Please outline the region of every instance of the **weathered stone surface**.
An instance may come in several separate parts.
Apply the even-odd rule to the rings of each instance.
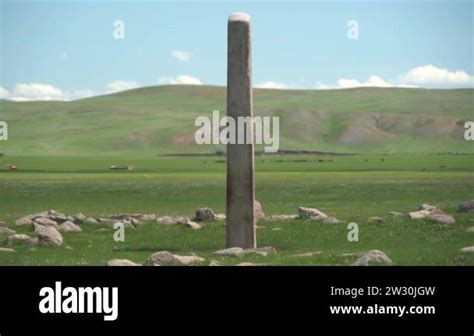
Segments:
[[[106,265],[109,266],[139,266],[139,264],[134,263],[134,262],[127,259],[113,259],[108,261],[107,261]]]
[[[47,226],[36,224],[34,224],[35,231],[37,234],[39,241],[40,244],[48,246],[59,246],[63,244],[63,237],[59,231],[53,226]]]
[[[156,219],[156,222],[161,225],[173,225],[180,224],[184,225],[191,220],[189,219],[191,218],[184,216],[173,217],[169,216],[164,216]]]
[[[214,260],[211,260],[208,265],[209,266],[221,266],[221,265],[218,261]]]
[[[58,224],[57,222],[46,217],[38,217],[33,220],[34,225],[35,224],[37,224],[45,226],[52,226],[56,228],[58,228]]]
[[[474,246],[467,246],[469,247],[465,247],[461,249],[460,250],[461,253],[474,253]]]
[[[299,207],[298,210],[299,217],[303,219],[316,220],[322,220],[328,217],[328,215],[317,209],[313,208]]]
[[[384,218],[380,217],[377,217],[376,216],[368,218],[368,222],[371,223],[376,223],[380,224],[385,223],[385,222]]]
[[[190,228],[194,230],[198,230],[202,228],[203,227],[199,224],[195,222],[189,220],[185,222],[180,222],[179,224]]]
[[[6,225],[6,222],[2,220],[0,220],[0,226],[2,226]]]
[[[428,210],[418,210],[420,211],[409,212],[409,217],[412,219],[422,219],[428,217],[430,215],[430,211]]]
[[[309,257],[320,256],[324,254],[324,251],[317,251],[315,252],[310,252],[298,254],[292,255],[289,257],[301,258],[305,258]]]
[[[2,226],[0,226],[0,235],[12,235],[16,233],[15,231],[6,227]]]
[[[211,221],[215,219],[215,215],[214,211],[210,208],[206,207],[196,209],[194,221]]]
[[[156,220],[157,223],[161,225],[172,225],[176,224],[176,220],[173,217],[169,216],[165,216],[161,217],[158,217]]]
[[[404,214],[400,212],[392,211],[391,211],[387,214],[390,216],[397,217],[404,216]]]
[[[297,219],[300,217],[297,215],[288,215],[282,214],[284,215],[273,215],[264,217],[264,220],[267,221],[271,222],[286,221]]]
[[[453,224],[455,223],[455,219],[451,216],[447,214],[443,213],[431,213],[428,217],[428,219],[446,224]]]
[[[237,266],[241,266],[245,267],[248,266],[246,267],[251,266],[257,266],[257,264],[250,262],[242,262],[236,265]]]
[[[474,233],[474,226],[472,227],[470,227],[466,228],[465,232],[470,233]]]
[[[262,208],[261,203],[259,201],[255,200],[254,202],[255,220],[257,221],[265,217],[265,215]]]
[[[220,214],[215,214],[214,219],[217,221],[225,221],[226,219],[226,215],[224,214],[218,213]]]
[[[7,237],[7,244],[15,244],[17,243],[29,245],[36,245],[38,244],[38,240],[29,236],[25,234],[14,234]]]
[[[262,256],[266,256],[277,253],[277,251],[274,247],[268,246],[266,247],[262,247],[246,249],[243,249],[239,247],[228,248],[220,250],[214,252],[215,255],[224,256],[239,257],[243,255],[254,253]]]
[[[0,247],[0,253],[5,252],[15,252],[15,250],[11,248],[8,248]]]
[[[29,218],[27,217],[23,217],[21,218],[16,220],[15,223],[17,225],[33,225],[33,221]]]
[[[232,247],[251,248],[256,247],[256,236],[255,225],[256,221],[254,179],[254,143],[230,144],[226,145],[227,153],[227,173],[226,206],[227,223],[226,228],[226,247]],[[228,57],[227,76],[227,116],[236,119],[240,117],[253,117],[252,74],[251,49],[251,37],[250,16],[242,13],[238,14],[233,13],[228,19],[228,44],[227,53]],[[246,130],[252,132],[253,127]]]
[[[82,230],[79,226],[70,221],[67,221],[59,225],[59,231],[62,232],[81,232]]]
[[[148,257],[144,264],[146,266],[182,266],[201,263],[206,260],[202,258],[195,255],[184,256],[174,255],[167,251],[161,251],[154,253]]]
[[[222,256],[227,256],[238,257],[242,255],[244,250],[240,247],[232,247],[230,248],[222,249],[214,252],[215,255]]]
[[[85,215],[81,213],[78,213],[72,216],[74,220],[72,220],[76,223],[80,224],[84,222],[87,218],[87,216],[85,216]]]
[[[423,204],[419,207],[419,210],[426,210],[430,211],[435,209],[439,209],[437,208],[439,207],[425,203]]]
[[[460,204],[458,208],[458,212],[462,213],[467,212],[474,212],[474,200],[469,200],[471,201],[467,201]]]
[[[155,221],[157,217],[155,214],[142,214],[138,215],[132,215],[132,217],[138,219],[140,221],[144,222],[148,222]]]
[[[86,217],[86,218],[83,222],[84,224],[91,225],[95,225],[100,223],[94,218],[92,217]]]
[[[358,259],[356,261],[353,265],[354,266],[369,266],[375,264],[383,264],[388,265],[392,264],[392,262],[390,258],[383,252],[379,250],[370,250],[364,254]]]
[[[340,220],[334,217],[329,217],[325,218],[321,221],[325,224],[340,224],[341,222]]]

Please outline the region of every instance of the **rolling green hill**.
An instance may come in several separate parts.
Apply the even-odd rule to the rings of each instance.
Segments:
[[[268,90],[256,89],[254,93],[254,113],[258,116],[280,116],[280,149],[366,153],[420,153],[459,152],[474,153],[474,143],[463,140],[464,121],[474,120],[474,89],[438,90],[391,88],[359,88],[343,90]],[[213,153],[223,147],[211,145],[197,146],[194,141],[195,118],[202,115],[212,116],[212,110],[221,110],[221,117],[225,112],[225,88],[206,86],[158,86],[142,88],[114,94],[69,102],[0,102],[0,120],[7,121],[9,126],[9,140],[0,142],[0,151],[8,155],[130,155],[145,156],[174,153]]]

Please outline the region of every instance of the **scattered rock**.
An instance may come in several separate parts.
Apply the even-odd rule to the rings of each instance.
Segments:
[[[249,262],[242,262],[236,265],[237,266],[257,266],[257,264]]]
[[[56,229],[59,227],[57,222],[46,217],[38,217],[33,220],[33,224],[37,224],[45,226],[52,226],[56,228]]]
[[[0,253],[3,252],[15,252],[15,250],[11,248],[8,248],[0,247]]]
[[[422,219],[428,217],[430,215],[430,211],[428,210],[418,210],[420,211],[410,212],[409,213],[409,217],[412,219]]]
[[[324,254],[324,251],[318,251],[314,252],[310,252],[299,254],[294,255],[290,255],[290,257],[302,258],[306,257],[310,257],[319,256]]]
[[[461,249],[460,250],[461,253],[474,253],[474,246],[467,246],[469,247],[465,247]]]
[[[137,266],[139,265],[127,259],[113,259],[108,261],[107,261],[106,265],[109,266]]]
[[[467,201],[460,204],[458,208],[458,212],[462,213],[467,212],[474,212],[474,200],[469,200],[471,201]]]
[[[437,208],[439,207],[425,203],[423,204],[419,207],[419,210],[426,210],[430,211],[435,209],[439,209]]]
[[[260,202],[256,200],[254,202],[254,212],[255,220],[257,221],[265,217],[265,215],[263,212],[263,210]]]
[[[264,218],[265,221],[273,222],[282,221],[287,221],[297,219],[300,217],[297,215],[272,215]]]
[[[429,214],[428,219],[432,220],[446,224],[453,224],[455,223],[455,219],[451,216],[447,214],[443,213],[430,213],[430,216]]]
[[[198,230],[202,228],[203,227],[199,224],[195,222],[189,220],[183,223],[178,223],[184,226],[188,227],[194,230]]]
[[[210,208],[206,207],[196,209],[194,221],[210,221],[215,219],[215,215],[214,211]]]
[[[35,230],[38,236],[39,242],[40,244],[48,246],[59,246],[63,244],[63,237],[59,231],[53,226],[47,226],[36,224],[34,224]]]
[[[164,216],[162,217],[158,217],[156,220],[157,223],[161,225],[169,225],[184,224],[191,220],[189,219],[191,218],[184,216],[174,217],[168,216]]]
[[[220,250],[214,252],[215,255],[224,256],[239,257],[243,255],[254,253],[262,256],[266,256],[277,253],[277,251],[274,247],[268,246],[266,247],[260,247],[256,248],[244,249],[237,247],[228,248]]]
[[[397,217],[404,216],[404,214],[400,212],[392,211],[387,214],[390,216]]]
[[[2,220],[0,220],[0,226],[2,226],[6,225],[6,222]]]
[[[59,231],[64,232],[82,232],[82,230],[79,226],[75,224],[71,221],[67,221],[59,225]]]
[[[33,238],[25,234],[14,234],[7,237],[7,244],[18,243],[29,245],[37,245],[38,243],[38,239]]]
[[[91,225],[95,225],[100,223],[95,219],[96,218],[91,217],[86,217],[83,222],[84,224]]]
[[[87,219],[87,215],[86,217],[85,215],[81,213],[78,213],[72,216],[73,217],[73,221],[76,223],[80,224],[85,223],[83,222]]]
[[[465,232],[470,233],[474,233],[474,226],[472,227],[466,228]]]
[[[368,220],[369,223],[374,223],[381,224],[385,223],[385,222],[384,218],[380,217],[372,217],[368,218]]]
[[[161,225],[172,225],[176,224],[176,222],[174,218],[169,216],[165,216],[161,217],[158,217],[156,220],[157,223]]]
[[[209,264],[207,265],[210,266],[221,266],[221,265],[218,261],[214,260],[211,260]]]
[[[16,233],[15,231],[6,227],[2,226],[0,226],[0,235],[11,235]]]
[[[326,217],[328,218],[324,218],[322,222],[325,224],[340,224],[341,222],[341,221],[334,217]]]
[[[135,227],[130,221],[124,220],[121,221],[117,220],[111,220],[108,225],[112,228],[114,228],[116,224],[118,228],[118,225],[122,226],[127,229],[135,229]]]
[[[132,215],[132,217],[138,219],[140,221],[144,222],[148,222],[155,221],[157,217],[155,214],[140,214],[136,215]]]
[[[174,255],[167,251],[160,251],[155,253],[154,253],[145,261],[144,266],[178,266],[189,265],[203,262],[205,259],[202,258],[195,255],[184,256]]]
[[[226,215],[224,214],[215,214],[214,219],[217,221],[225,221],[226,219]]]
[[[205,261],[205,259],[195,255],[181,256],[177,255],[173,255],[175,259],[176,259],[183,265],[188,265],[197,264],[201,263]]]
[[[317,209],[313,208],[299,207],[298,210],[299,217],[303,219],[316,220],[322,220],[328,217],[329,216],[322,212]]]
[[[18,225],[33,225],[33,221],[29,218],[27,217],[23,217],[15,221],[15,224]]]
[[[272,228],[272,231],[281,231],[281,228],[277,227],[276,228]]]
[[[422,204],[420,207],[421,210],[409,213],[409,217],[412,219],[428,219],[446,224],[451,224],[455,223],[455,219],[450,215],[444,212],[440,209],[432,205],[426,204]]]
[[[238,247],[232,247],[230,248],[222,249],[214,252],[215,255],[221,256],[225,256],[240,257],[243,253],[244,250],[242,248]]]
[[[354,266],[369,266],[373,264],[383,264],[388,265],[392,264],[392,262],[390,258],[383,252],[378,250],[370,250],[361,256],[353,265]]]

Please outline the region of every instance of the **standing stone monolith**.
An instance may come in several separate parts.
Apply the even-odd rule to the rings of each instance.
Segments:
[[[254,146],[252,140],[251,143],[239,144],[227,144],[227,200],[226,247],[256,248],[254,202]],[[228,62],[227,85],[227,116],[232,117],[237,124],[237,117],[253,117],[252,90],[251,40],[250,15],[243,13],[234,13],[228,18]],[[245,132],[252,132],[249,136],[253,139],[253,127],[247,127]]]

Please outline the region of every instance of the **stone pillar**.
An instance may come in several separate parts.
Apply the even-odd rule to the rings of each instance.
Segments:
[[[249,144],[227,144],[227,202],[226,243],[227,247],[256,248],[254,202],[254,147],[253,142]],[[251,41],[250,15],[243,13],[234,13],[229,17],[228,26],[228,62],[227,85],[227,116],[233,117],[236,123],[238,117],[253,117],[252,90]],[[247,131],[253,132],[253,128],[249,127]]]

